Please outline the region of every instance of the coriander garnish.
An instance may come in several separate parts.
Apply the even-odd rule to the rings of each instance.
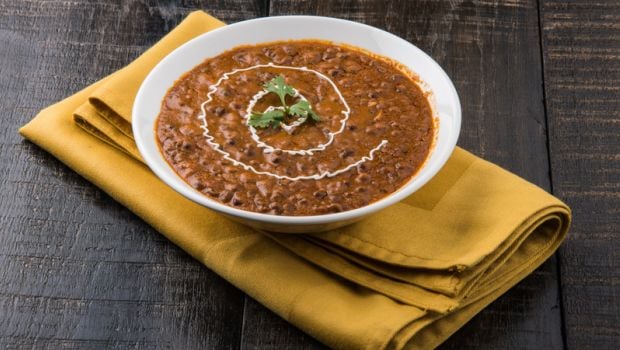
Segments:
[[[286,96],[295,97],[295,89],[285,83],[284,78],[280,75],[278,75],[264,85],[264,91],[271,93],[275,93],[280,99],[282,106],[270,108],[262,113],[252,112],[249,118],[248,125],[253,127],[264,128],[271,126],[276,127],[280,126],[283,121],[285,116],[298,116],[296,124],[299,125],[307,121],[309,116],[314,121],[321,121],[320,117],[314,111],[308,101],[301,100],[291,106],[286,105]]]
[[[315,121],[321,121],[320,117],[314,112],[308,101],[304,100],[300,100],[300,101],[293,105],[287,110],[289,114],[299,116],[303,118],[311,117]]]
[[[278,110],[265,111],[267,112],[255,114],[254,112],[250,117],[249,124],[254,127],[266,128],[272,125],[275,127],[279,126],[283,120],[285,115],[284,111],[277,109]]]
[[[295,90],[290,86],[286,84],[284,78],[280,75],[278,75],[264,85],[264,89],[269,92],[277,94],[279,97],[283,106],[286,107],[286,102],[285,100],[286,96],[295,96]]]

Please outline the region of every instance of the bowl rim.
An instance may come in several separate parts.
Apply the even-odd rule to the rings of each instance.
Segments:
[[[459,97],[452,81],[447,74],[435,60],[415,45],[387,31],[365,24],[348,20],[330,17],[301,15],[287,15],[256,18],[219,27],[197,36],[178,47],[168,54],[150,71],[138,90],[132,109],[132,131],[139,151],[148,167],[168,186],[185,197],[205,207],[230,216],[271,224],[303,225],[322,224],[345,221],[351,221],[376,212],[405,199],[423,186],[434,177],[445,164],[454,150],[460,133],[462,114]],[[170,61],[175,60],[189,47],[210,37],[220,35],[228,31],[238,30],[244,26],[250,26],[265,22],[286,20],[290,19],[312,21],[324,21],[363,28],[371,30],[407,46],[417,54],[426,59],[442,76],[450,94],[453,111],[452,116],[451,133],[444,142],[441,153],[436,154],[433,163],[429,162],[433,152],[438,152],[437,143],[427,157],[425,162],[411,178],[408,182],[395,191],[380,199],[365,206],[341,212],[317,215],[291,216],[260,213],[234,208],[216,201],[190,187],[172,168],[162,155],[158,146],[158,154],[176,176],[175,180],[170,179],[159,166],[149,152],[139,128],[144,127],[135,116],[141,115],[141,106],[145,103],[154,103],[146,97],[148,84],[155,84],[158,71]],[[375,53],[378,55],[399,63],[406,67],[415,74],[415,69],[383,53]],[[152,132],[148,134],[156,140],[155,125],[148,125]],[[356,47],[357,45],[331,40],[336,44],[340,43]],[[426,173],[422,173],[422,168],[431,167]],[[232,45],[220,53],[238,46]],[[302,40],[298,38],[285,39],[280,40]],[[439,130],[434,133],[438,139]],[[213,56],[205,56],[203,60]],[[310,36],[306,39],[312,40]]]

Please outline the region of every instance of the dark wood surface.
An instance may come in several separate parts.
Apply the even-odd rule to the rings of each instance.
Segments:
[[[559,250],[559,262],[562,302],[567,347],[574,349],[620,348],[620,84],[620,1],[601,2],[584,0],[568,3],[551,1],[541,4],[542,33],[544,54],[545,84],[553,192],[572,206],[574,217],[574,224],[568,239]]]
[[[499,1],[303,1],[289,0],[151,1],[50,1],[0,0],[0,81],[2,121],[0,151],[0,348],[30,349],[171,348],[321,349],[322,345],[279,318],[185,254],[116,202],[34,145],[22,140],[15,131],[40,109],[123,66],[145,50],[193,9],[204,9],[229,23],[265,15],[314,14],[351,19],[386,29],[414,43],[435,58],[455,81],[463,106],[463,129],[459,144],[537,184],[567,201],[574,209],[575,223],[567,241],[556,255],[529,277],[496,301],[441,346],[446,349],[476,348],[555,349],[612,349],[620,346],[620,77],[620,5],[617,1],[599,2],[585,1],[563,2],[523,0]]]

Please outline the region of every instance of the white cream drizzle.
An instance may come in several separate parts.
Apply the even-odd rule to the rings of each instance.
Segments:
[[[250,165],[233,158],[229,152],[224,151],[223,146],[215,141],[214,137],[210,135],[206,118],[206,111],[205,106],[212,101],[213,96],[220,84],[234,74],[259,68],[269,67],[283,69],[288,69],[311,72],[328,81],[337,93],[342,103],[346,109],[340,112],[345,116],[341,121],[340,129],[335,132],[328,133],[328,141],[309,149],[301,150],[287,150],[274,147],[262,141],[255,128],[249,125],[249,118],[255,105],[267,92],[262,90],[253,96],[246,109],[245,123],[258,147],[263,148],[263,153],[271,153],[275,151],[280,151],[294,155],[313,155],[313,152],[324,151],[328,146],[332,144],[335,136],[343,132],[348,120],[351,111],[346,101],[338,88],[330,78],[319,72],[305,67],[282,66],[268,63],[233,70],[222,75],[216,83],[208,87],[207,99],[201,105],[201,113],[198,117],[202,122],[201,128],[204,130],[204,135],[208,144],[217,152],[223,155],[223,158],[229,161],[235,166],[239,166],[258,175],[265,175],[281,179],[286,179],[291,181],[304,180],[319,180],[326,177],[333,177],[350,170],[367,161],[373,160],[375,153],[388,143],[388,140],[383,140],[375,147],[369,151],[368,155],[364,156],[357,161],[343,168],[333,171],[326,171],[316,174],[292,177],[278,174],[266,171],[260,171]],[[303,119],[298,119],[290,124],[282,124],[282,128],[291,135],[295,128],[303,123]],[[307,100],[298,90],[294,89],[295,93],[294,97],[297,97],[303,100]],[[284,109],[284,107],[277,107],[269,106],[265,112],[277,109]]]
[[[237,69],[223,74],[217,82],[213,85],[209,86],[209,91],[207,95],[207,100],[200,106],[202,107],[212,101],[212,96],[223,81],[228,80],[230,76],[238,73],[255,69],[269,67],[274,68],[295,70],[309,72],[315,74],[330,84],[338,96],[345,109],[340,112],[345,116],[341,120],[340,128],[334,132],[329,132],[327,142],[318,145],[312,148],[303,150],[291,150],[276,148],[262,141],[255,128],[249,125],[249,118],[255,105],[262,97],[268,93],[262,90],[253,96],[246,109],[245,119],[251,134],[252,139],[256,142],[258,147],[264,148],[264,153],[271,153],[277,150],[290,154],[299,155],[311,155],[315,152],[324,150],[333,143],[335,135],[343,132],[350,115],[350,108],[336,84],[328,77],[322,73],[306,67],[299,67],[276,65],[272,63],[255,65],[250,67]],[[285,127],[289,135],[302,121],[298,120]],[[307,101],[295,88],[295,96]],[[274,107],[274,109],[281,109],[281,107]]]

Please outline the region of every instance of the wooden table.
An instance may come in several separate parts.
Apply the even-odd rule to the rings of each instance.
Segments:
[[[351,19],[386,29],[414,43],[435,58],[455,81],[463,106],[463,127],[459,145],[516,173],[551,192],[572,205],[575,222],[567,240],[553,258],[478,315],[441,347],[445,348],[596,349],[620,348],[620,2],[519,0],[499,1],[318,1],[270,0],[168,1],[142,0],[111,1],[63,0],[52,1],[0,0],[0,105],[2,124],[0,131],[0,348],[25,349],[173,348],[178,349],[227,348],[318,349],[324,346],[279,318],[185,254],[122,206],[39,148],[17,136],[17,128],[32,118],[39,110],[127,64],[172,28],[192,9],[203,9],[229,23],[261,16],[291,14],[313,14]]]

